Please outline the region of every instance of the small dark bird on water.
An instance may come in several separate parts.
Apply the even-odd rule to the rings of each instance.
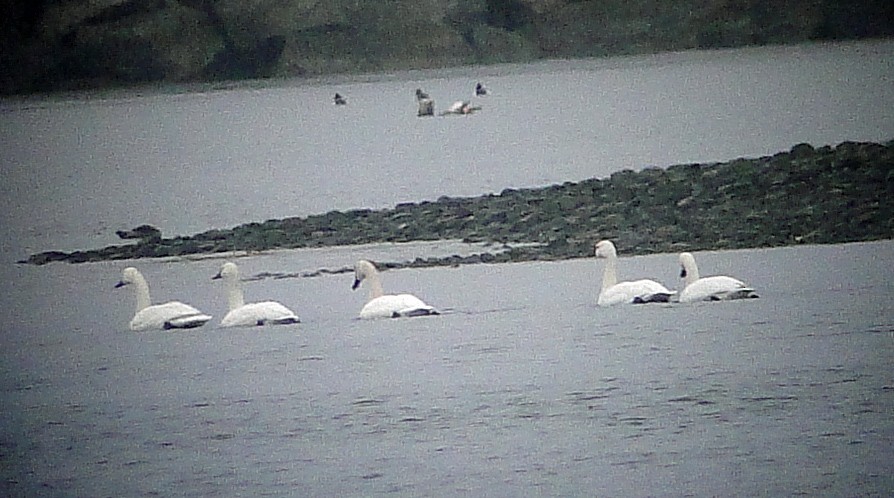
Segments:
[[[343,105],[347,104],[347,102],[346,98],[342,96],[338,93],[335,93],[334,100],[334,104],[337,105]]]
[[[434,101],[430,98],[428,94],[417,88],[415,93],[418,106],[417,116],[421,117],[426,116],[434,116]]]

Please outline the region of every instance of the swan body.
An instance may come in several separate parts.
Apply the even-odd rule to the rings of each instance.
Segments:
[[[361,310],[359,317],[363,319],[408,317],[432,315],[440,314],[437,310],[425,303],[417,297],[409,294],[385,295],[382,286],[378,271],[370,261],[360,260],[355,265],[355,279],[351,289],[356,290],[366,280],[370,289],[370,299]]]
[[[438,314],[434,309],[415,296],[408,294],[400,294],[398,295],[384,295],[369,301],[361,310],[359,317],[363,319],[408,317]]]
[[[269,301],[245,304],[243,294],[239,284],[239,274],[237,265],[228,262],[223,264],[218,274],[211,279],[223,279],[227,286],[229,311],[222,320],[220,326],[225,327],[235,327],[256,326],[299,323],[300,321],[297,315],[279,302]]]
[[[463,115],[470,114],[476,111],[481,110],[481,106],[472,106],[469,101],[457,101],[452,104],[447,110],[441,113],[442,116],[447,115]]]
[[[123,270],[121,279],[115,287],[119,288],[130,285],[134,290],[136,298],[136,312],[129,324],[129,328],[134,331],[153,330],[183,329],[199,327],[210,321],[212,317],[203,313],[191,306],[178,301],[173,301],[163,304],[151,305],[148,283],[140,272],[131,266]]]
[[[681,276],[684,280],[684,287],[679,297],[680,302],[713,301],[752,298],[758,297],[753,288],[748,287],[745,283],[735,278],[727,276],[715,276],[700,278],[698,268],[691,253],[680,253],[679,258],[681,266]]]
[[[595,257],[606,259],[606,263],[603,272],[603,279],[602,288],[597,300],[598,306],[610,306],[620,304],[638,304],[658,302],[668,302],[674,293],[659,283],[652,280],[645,279],[633,281],[617,282],[616,268],[617,264],[617,254],[615,246],[611,241],[603,240],[596,244]]]

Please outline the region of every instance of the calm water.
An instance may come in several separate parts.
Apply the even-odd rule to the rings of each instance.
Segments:
[[[30,253],[50,249],[73,250],[116,243],[115,230],[150,223],[171,235],[231,227],[245,222],[363,207],[379,208],[443,196],[471,196],[513,188],[606,176],[617,170],[774,154],[801,142],[833,145],[846,140],[878,141],[894,139],[894,41],[669,54],[639,57],[407,73],[336,83],[281,82],[273,86],[209,92],[89,95],[71,99],[0,103],[0,251],[6,260],[22,259]],[[442,110],[455,99],[469,98],[477,80],[486,81],[493,94],[478,100],[485,110],[469,117],[417,119],[414,88],[426,88]],[[349,106],[335,107],[330,99],[336,90],[349,98]]]
[[[15,496],[330,496],[389,494],[408,496],[818,496],[889,496],[894,487],[894,370],[894,318],[889,301],[894,292],[894,242],[696,254],[704,273],[733,273],[759,288],[762,298],[740,302],[595,308],[602,266],[593,260],[394,271],[383,273],[387,290],[413,292],[446,311],[441,317],[375,321],[354,320],[366,296],[350,290],[352,275],[245,282],[248,299],[279,299],[302,315],[303,324],[259,329],[220,329],[213,325],[179,333],[126,331],[132,304],[130,293],[113,290],[120,264],[18,266],[7,276],[19,284],[0,301],[7,314],[0,386],[2,424],[0,493]],[[221,260],[140,263],[158,299],[183,298],[220,319],[225,312],[223,290],[210,280]],[[317,268],[318,253],[295,251],[239,259],[245,274]],[[626,277],[652,276],[674,287],[677,268],[674,254],[621,259],[619,270]],[[335,250],[345,260],[420,250],[410,246]]]
[[[183,93],[173,89],[0,102],[0,278],[7,285],[0,298],[5,326],[0,331],[0,496],[336,496],[392,493],[405,496],[484,495],[673,496],[890,495],[894,489],[894,373],[894,311],[894,242],[696,254],[703,274],[735,274],[757,287],[763,299],[705,305],[595,308],[602,266],[589,260],[385,272],[385,289],[413,292],[447,313],[438,317],[367,322],[354,320],[367,296],[350,290],[351,275],[245,282],[248,300],[278,299],[300,314],[303,324],[255,330],[216,329],[225,311],[223,290],[211,280],[221,259],[139,261],[157,302],[180,298],[215,316],[210,326],[179,333],[127,332],[133,296],[113,289],[124,263],[23,267],[10,263],[35,251],[95,247],[116,242],[114,230],[149,222],[174,235],[272,218],[490,192],[607,175],[620,169],[776,153],[800,142],[835,144],[845,140],[887,140],[894,137],[894,41],[709,52],[386,75],[340,82],[292,82]],[[389,261],[475,250],[453,242],[273,252],[239,259],[244,274],[285,273],[344,267],[360,257]],[[468,97],[478,79],[494,90],[474,117],[416,119],[413,90],[423,86],[440,104]],[[621,259],[622,277],[650,277],[678,287],[676,256],[669,254]],[[336,90],[349,97],[350,105],[336,109],[329,100]]]

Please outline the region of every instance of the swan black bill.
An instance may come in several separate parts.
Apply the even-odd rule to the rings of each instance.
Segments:
[[[352,290],[356,290],[360,285],[361,281],[359,279],[355,279],[352,285]]]

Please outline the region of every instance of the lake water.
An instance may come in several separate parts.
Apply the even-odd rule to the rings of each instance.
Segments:
[[[756,287],[762,299],[725,303],[596,308],[602,264],[589,260],[389,271],[383,274],[386,290],[412,292],[446,312],[439,317],[361,322],[354,319],[365,301],[365,291],[351,292],[352,275],[244,281],[247,300],[278,299],[302,316],[300,325],[252,329],[219,329],[226,305],[220,284],[211,281],[222,258],[138,260],[158,302],[181,298],[216,317],[208,326],[183,332],[132,333],[125,327],[133,312],[131,294],[114,288],[125,262],[35,267],[12,264],[35,250],[89,248],[117,242],[113,231],[149,222],[174,235],[280,217],[483,193],[607,175],[619,169],[772,154],[800,142],[822,144],[894,138],[894,42],[882,42],[751,49],[404,73],[343,80],[242,84],[226,90],[169,88],[0,102],[0,276],[4,286],[0,378],[0,496],[335,496],[392,494],[404,496],[787,496],[890,496],[894,490],[894,311],[894,242],[696,253],[703,274],[734,274]],[[362,256],[386,262],[478,250],[453,242],[269,252],[237,259],[245,276],[342,268]],[[468,97],[479,79],[493,89],[472,117],[416,118],[414,88],[425,88],[443,109],[453,99]],[[676,254],[620,259],[621,278],[649,277],[679,288]],[[331,105],[336,90],[349,98],[348,107]]]
[[[181,297],[216,317],[208,326],[187,331],[134,333],[125,329],[133,310],[131,293],[113,289],[121,264],[16,266],[6,275],[18,284],[0,299],[8,324],[3,330],[0,494],[11,496],[344,496],[391,494],[402,496],[889,496],[894,487],[894,370],[894,318],[889,301],[894,293],[894,241],[873,243],[697,253],[702,272],[735,274],[758,288],[762,298],[736,302],[596,308],[602,264],[591,260],[391,271],[383,273],[386,290],[413,292],[446,312],[442,316],[395,320],[357,321],[366,293],[350,291],[353,275],[249,281],[243,285],[249,300],[276,298],[300,314],[303,324],[257,329],[219,329],[216,324],[226,311],[223,290],[211,279],[222,260],[139,261],[158,301]],[[244,274],[315,268],[320,257],[313,251],[287,251],[239,259]],[[675,254],[620,259],[619,272],[628,278],[648,276],[677,287]],[[420,250],[411,246],[335,249],[346,262],[367,255],[397,257]]]

